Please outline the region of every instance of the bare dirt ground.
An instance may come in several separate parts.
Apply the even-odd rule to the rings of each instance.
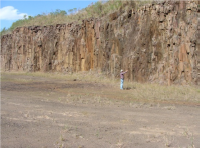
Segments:
[[[129,94],[131,95],[132,89],[121,91],[117,88],[102,83],[88,82],[79,80],[55,79],[48,77],[21,74],[1,73],[1,148],[53,148],[55,147],[72,148],[159,148],[171,147],[178,148],[200,148],[200,108],[198,102],[189,102],[185,103],[180,101],[161,102],[150,102],[142,103],[137,100],[129,100]]]

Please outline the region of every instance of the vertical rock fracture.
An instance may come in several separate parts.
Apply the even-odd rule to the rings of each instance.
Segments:
[[[101,18],[92,18],[82,21],[81,25],[76,23],[64,24],[60,24],[49,26],[33,26],[16,28],[12,33],[1,37],[1,69],[6,71],[10,70],[19,71],[29,71],[33,72],[38,71],[76,72],[80,71],[99,70],[108,74],[119,77],[120,69],[128,69],[127,78],[132,81],[145,82],[154,82],[162,84],[200,84],[200,53],[197,40],[198,24],[197,14],[198,10],[196,1],[165,1],[146,5],[138,9],[135,8],[124,11],[120,10]]]

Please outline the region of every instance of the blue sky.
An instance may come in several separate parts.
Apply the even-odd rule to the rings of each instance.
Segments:
[[[65,10],[67,13],[69,9],[77,8],[78,9],[82,9],[86,7],[92,3],[93,2],[94,3],[98,1],[99,0],[56,0],[42,0],[44,1],[36,0],[0,0],[0,19],[1,21],[0,26],[0,30],[1,30],[5,27],[7,30],[10,26],[11,28],[12,23],[20,19],[23,19],[24,15],[31,16],[35,16],[39,14],[46,13],[47,13],[57,10],[55,9]]]

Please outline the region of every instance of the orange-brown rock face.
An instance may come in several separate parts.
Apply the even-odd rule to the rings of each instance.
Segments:
[[[197,3],[184,1],[180,2],[170,1],[152,4],[141,8],[137,10],[132,9],[124,12],[117,11],[101,19],[96,19],[84,20],[81,25],[69,24],[64,24],[53,26],[42,26],[23,27],[15,29],[12,34],[6,35],[1,38],[1,70],[28,71],[45,71],[72,72],[94,70],[98,70],[114,76],[119,76],[120,69],[125,69],[129,70],[126,79],[141,82],[155,82],[165,84],[200,84],[198,74],[200,59],[198,48],[199,44],[197,41]]]

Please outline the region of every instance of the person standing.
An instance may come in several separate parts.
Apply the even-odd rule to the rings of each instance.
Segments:
[[[120,75],[121,80],[120,89],[124,90],[123,89],[124,78],[124,74],[129,71],[127,69],[124,73],[123,70],[121,70]]]

